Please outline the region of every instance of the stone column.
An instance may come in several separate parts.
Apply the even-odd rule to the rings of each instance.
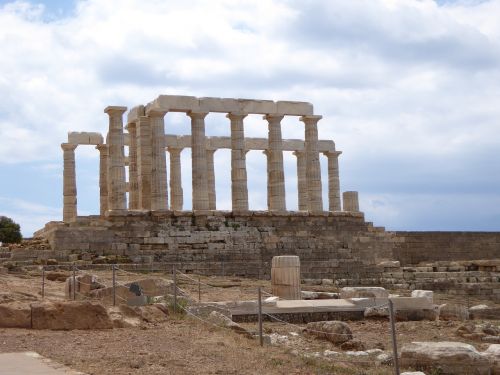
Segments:
[[[99,175],[99,179],[100,201],[100,215],[103,216],[108,209],[108,169],[107,165],[108,159],[108,146],[105,144],[100,144],[95,147],[100,152]]]
[[[283,146],[281,128],[281,123],[280,123],[284,116],[282,115],[265,115],[264,117],[268,122],[268,172],[269,198],[269,211],[286,211],[285,192],[284,170],[283,163]]]
[[[151,148],[152,153],[151,159],[152,163],[151,186],[151,210],[163,210],[168,209],[167,175],[166,167],[165,138],[164,121],[165,111],[150,111],[146,113],[150,120],[152,145]]]
[[[246,159],[246,155],[243,120],[246,116],[246,114],[230,113],[225,116],[231,120],[231,165],[232,199],[232,211],[244,211],[248,210],[248,191],[247,182]]]
[[[339,151],[334,151],[330,152],[324,152],[324,154],[328,159],[328,187],[329,207],[329,211],[341,211],[340,183],[339,176],[339,171],[338,156],[342,153]]]
[[[355,212],[359,212],[359,207],[358,192],[356,191],[347,191],[343,193],[343,199],[344,211]]]
[[[141,115],[137,123],[137,163],[138,171],[137,169],[138,177],[138,208],[144,210],[151,210],[151,173],[152,169],[151,152],[151,135],[150,118]]]
[[[181,175],[181,160],[180,155],[183,149],[169,147],[168,151],[170,155],[170,183],[171,205],[171,210],[183,210],[183,193]]]
[[[109,210],[126,210],[126,193],[125,170],[124,145],[123,123],[122,114],[126,111],[127,107],[109,106],[103,111],[109,115],[108,148],[109,157],[108,162],[108,180]]]
[[[305,124],[305,142],[306,164],[306,178],[307,188],[308,210],[314,212],[323,211],[321,175],[318,147],[318,135],[317,122],[323,117],[316,115],[310,115],[308,116],[303,116],[299,119]]]
[[[129,209],[139,209],[139,195],[137,159],[137,138],[136,123],[130,123],[126,126],[129,133]]]
[[[75,220],[77,216],[77,191],[76,182],[75,159],[75,150],[77,146],[76,144],[64,143],[60,145],[63,150],[63,221],[67,222]]]
[[[204,119],[208,113],[206,112],[192,112],[192,111],[187,114],[191,119],[191,137],[192,159],[192,204],[193,210],[209,210],[207,171],[206,148],[205,125]]]
[[[206,151],[207,159],[207,178],[208,192],[209,210],[216,210],[216,195],[215,182],[214,159],[214,153],[217,151],[214,149],[209,149]]]
[[[266,174],[267,178],[266,183],[267,191],[266,195],[267,201],[267,209],[270,210],[270,193],[269,174],[269,167],[270,163],[269,158],[269,154],[268,150],[265,150],[261,152],[266,156]]]
[[[301,211],[307,211],[308,209],[307,191],[306,174],[306,156],[304,151],[296,151],[292,153],[297,157],[297,170],[298,192],[298,209]]]

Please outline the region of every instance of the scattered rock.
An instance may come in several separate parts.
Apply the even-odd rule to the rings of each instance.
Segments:
[[[216,325],[223,327],[228,328],[239,334],[242,334],[248,337],[253,337],[251,333],[250,333],[244,328],[230,319],[228,317],[217,311],[212,311],[209,315],[207,319],[210,322]]]
[[[483,336],[481,340],[486,343],[496,344],[500,344],[500,336],[485,336],[484,338]]]
[[[385,288],[379,287],[345,287],[341,289],[340,298],[344,299],[353,298],[389,298],[389,292]]]
[[[491,368],[491,375],[500,375],[500,344],[492,344],[494,345],[490,345],[486,351],[481,354],[489,361]]]
[[[459,305],[445,304],[440,305],[438,310],[439,312],[439,320],[460,320],[464,321],[469,319],[469,312],[467,307]]]
[[[65,282],[70,275],[68,274],[70,273],[59,271],[47,271],[49,272],[45,272],[45,275],[46,279],[52,281]]]
[[[24,304],[17,302],[7,303],[0,304],[0,328],[31,328],[31,309],[28,304]]]
[[[499,319],[500,315],[500,307],[490,307],[486,305],[482,304],[484,305],[478,305],[474,306],[469,309],[469,318],[472,319]]]
[[[341,354],[341,353],[334,351],[329,350],[325,350],[323,353],[324,356],[327,357],[335,357]]]
[[[385,320],[389,318],[389,311],[388,307],[369,307],[365,309],[364,313],[364,317],[368,319],[383,319]]]
[[[372,355],[376,355],[384,353],[383,352],[383,350],[378,348],[374,348],[376,349],[371,349],[365,350],[368,354]]]
[[[352,332],[349,326],[345,323],[340,321],[319,321],[317,322],[311,322],[307,324],[306,328],[306,332],[314,336],[325,339],[335,344],[341,344],[353,339]]]
[[[215,304],[205,303],[207,304],[202,304],[192,305],[187,308],[189,312],[201,318],[206,319],[213,311],[217,311],[232,320],[232,315],[229,309],[219,305]]]
[[[457,342],[413,342],[403,346],[401,350],[401,366],[408,367],[437,370],[444,375],[475,374],[481,375],[489,373],[489,361],[484,357],[472,346],[468,344]]]
[[[349,356],[353,356],[357,357],[364,356],[369,356],[369,354],[367,352],[363,351],[346,351],[345,354]]]
[[[144,295],[153,297],[154,296],[163,296],[167,294],[171,294],[173,291],[173,281],[161,278],[148,278],[144,279],[138,280],[128,283],[124,285],[128,287],[133,283],[138,284],[141,288]]]
[[[342,350],[359,351],[365,351],[366,347],[364,343],[362,341],[354,339],[343,343],[339,346]]]
[[[382,353],[382,354],[377,355],[376,359],[376,363],[379,365],[388,365],[392,364],[393,360],[393,359],[392,355],[386,353]]]
[[[69,330],[78,329],[108,329],[113,328],[113,323],[106,309],[102,304],[85,301],[72,301],[70,302],[45,302],[32,304],[32,328],[37,329]]]
[[[435,292],[428,290],[413,290],[411,293],[411,297],[416,297],[414,298],[422,297],[427,298],[432,304],[433,302],[433,293]]]

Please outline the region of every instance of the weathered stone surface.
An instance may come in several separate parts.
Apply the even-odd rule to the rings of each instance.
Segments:
[[[102,304],[85,301],[73,301],[69,302],[52,302],[37,303],[32,305],[32,328],[37,329],[67,330],[80,329],[108,329],[113,328],[113,324],[105,307]]]
[[[364,312],[364,316],[365,318],[376,319],[388,319],[389,317],[389,311],[388,307],[367,307]]]
[[[340,292],[340,298],[344,299],[351,298],[389,298],[389,292],[385,289],[381,287],[343,287]]]
[[[306,332],[312,335],[320,338],[325,339],[335,344],[341,344],[353,339],[352,331],[347,323],[339,321],[320,321],[318,322],[311,322],[307,324],[306,328]]]
[[[9,303],[0,304],[0,328],[31,328],[31,309],[29,305],[17,302]]]
[[[410,367],[422,369],[435,369],[442,374],[452,375],[467,374],[467,375],[476,374],[480,375],[489,373],[490,366],[488,360],[483,356],[471,345],[458,342],[413,342],[402,346],[401,353],[401,365],[405,367]]]
[[[485,305],[477,305],[469,308],[469,318],[472,319],[500,319],[500,307],[493,307]]]
[[[433,302],[433,298],[434,292],[429,290],[413,290],[411,293],[411,297],[417,297],[415,298],[423,297],[427,298],[432,304]]]
[[[439,306],[439,320],[469,320],[469,312],[466,306],[450,304],[443,304]]]
[[[489,361],[491,368],[491,375],[500,375],[500,344],[494,344],[489,346],[487,350],[482,353],[483,356]]]
[[[151,296],[162,296],[167,294],[171,294],[173,291],[173,281],[162,278],[146,278],[124,284],[128,287],[133,283],[138,284],[141,288],[144,295]]]
[[[249,337],[253,336],[244,328],[238,324],[234,322],[229,318],[225,315],[217,311],[212,311],[209,315],[207,320],[213,324],[226,328],[228,328],[239,334],[242,334]]]

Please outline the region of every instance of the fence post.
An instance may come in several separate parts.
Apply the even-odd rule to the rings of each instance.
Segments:
[[[113,306],[116,306],[116,266],[114,263],[112,266],[112,274],[113,292]]]
[[[395,320],[394,312],[393,303],[391,299],[388,300],[389,306],[389,310],[391,329],[392,343],[393,349],[394,365],[395,373],[396,375],[400,375],[400,374],[397,345],[396,337]]]
[[[73,300],[76,300],[76,267],[74,263],[73,264]]]
[[[42,268],[42,287],[41,291],[42,299],[44,299],[44,295],[45,281],[45,271],[43,265]]]
[[[201,300],[201,283],[200,276],[198,276],[198,301],[200,304]]]
[[[173,266],[173,273],[174,291],[174,314],[176,314],[177,310],[177,291],[176,272],[176,268],[174,264]]]
[[[258,290],[258,316],[259,332],[259,336],[260,346],[263,346],[263,336],[262,317],[262,311],[261,292],[261,288],[259,285]]]

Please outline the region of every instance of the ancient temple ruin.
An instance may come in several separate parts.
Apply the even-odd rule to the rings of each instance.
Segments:
[[[232,212],[249,211],[246,163],[246,153],[251,150],[262,150],[267,157],[267,203],[269,211],[286,212],[283,152],[292,150],[297,159],[298,205],[299,211],[324,212],[323,204],[320,163],[320,154],[328,158],[328,211],[341,211],[338,158],[341,152],[336,150],[332,140],[318,140],[318,121],[323,117],[314,113],[311,103],[302,102],[214,98],[198,98],[190,96],[161,95],[149,104],[136,106],[129,111],[125,127],[123,119],[127,107],[107,106],[104,111],[109,117],[109,131],[105,138],[100,133],[69,133],[67,143],[61,144],[64,155],[64,197],[63,222],[70,222],[77,218],[77,198],[75,160],[75,150],[78,145],[95,145],[100,154],[99,175],[100,199],[100,214],[105,215],[107,211],[126,210],[183,210],[183,191],[181,183],[181,161],[180,154],[184,148],[191,148],[192,174],[192,210],[216,210],[214,154],[219,149],[231,149],[231,176]],[[206,137],[205,132],[205,117],[211,112],[226,113],[231,133],[230,137]],[[165,134],[165,115],[170,112],[182,112],[191,118],[191,134],[181,136]],[[244,118],[250,114],[263,115],[263,121],[267,122],[268,138],[245,138],[244,133]],[[282,139],[281,122],[284,116],[297,116],[304,124],[304,140]],[[345,195],[344,209],[358,212],[357,193],[348,191]],[[170,157],[169,189],[167,183],[166,151]],[[125,156],[124,148],[128,146],[128,157]]]

